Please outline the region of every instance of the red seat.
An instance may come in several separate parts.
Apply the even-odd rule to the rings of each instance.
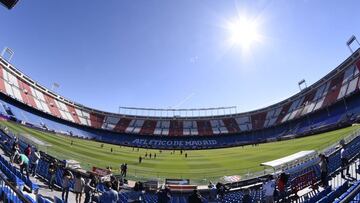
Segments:
[[[114,131],[121,132],[123,133],[129,125],[132,120],[133,119],[125,118],[121,118],[116,125],[114,129]]]
[[[197,124],[198,134],[202,136],[203,135],[207,136],[209,135],[213,135],[213,133],[211,125],[209,120],[201,120],[197,121]]]
[[[90,118],[91,126],[95,128],[101,128],[105,117],[104,115],[93,113],[91,111],[90,116]]]
[[[153,134],[157,124],[157,121],[155,120],[145,120],[143,125],[140,131],[140,134],[144,134],[148,135],[151,134],[151,135]]]
[[[336,101],[339,94],[341,88],[344,75],[344,72],[342,72],[342,73],[333,79],[331,80],[327,95],[326,96],[322,106],[324,106],[323,107],[331,104],[335,102]]]
[[[233,118],[227,118],[223,119],[223,122],[227,129],[229,133],[235,133],[240,132],[240,129],[235,119]]]
[[[182,136],[183,134],[183,122],[181,121],[176,120],[172,120],[170,121],[169,134],[171,136]]]

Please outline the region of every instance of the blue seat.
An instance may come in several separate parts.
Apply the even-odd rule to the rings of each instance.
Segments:
[[[63,200],[55,196],[54,197],[54,203],[63,203]]]
[[[37,201],[35,200],[27,194],[24,195],[26,199],[30,201],[32,203],[37,203]]]
[[[37,203],[51,203],[51,201],[40,195],[37,195]]]

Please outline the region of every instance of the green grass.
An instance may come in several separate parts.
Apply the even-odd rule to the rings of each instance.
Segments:
[[[93,166],[101,167],[112,166],[113,169],[118,169],[121,163],[128,163],[128,173],[131,179],[139,180],[144,179],[185,178],[189,178],[197,183],[207,180],[216,180],[225,175],[243,175],[247,173],[263,170],[259,163],[273,160],[279,158],[304,150],[321,150],[337,142],[359,128],[359,126],[354,126],[313,136],[284,141],[262,144],[256,147],[249,146],[220,149],[206,150],[192,150],[186,151],[188,157],[186,158],[177,151],[172,155],[173,151],[163,150],[161,154],[158,150],[152,150],[140,149],[139,152],[129,147],[121,147],[117,145],[104,144],[103,148],[100,147],[101,143],[93,141],[77,139],[31,129],[24,126],[8,122],[1,122],[0,124],[8,126],[11,131],[21,134],[29,134],[51,145],[47,147],[41,146],[37,146],[42,150],[60,159],[71,159],[79,161],[84,169],[89,169]],[[144,159],[142,164],[138,164],[138,156],[144,156],[146,152],[158,155],[156,159]],[[112,147],[114,152],[109,152]]]

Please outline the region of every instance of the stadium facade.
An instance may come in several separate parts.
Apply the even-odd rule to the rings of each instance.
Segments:
[[[360,61],[359,50],[357,50],[341,64],[317,82],[298,93],[280,102],[264,108],[249,112],[224,115],[188,117],[180,116],[138,116],[106,112],[82,105],[67,99],[62,96],[39,84],[4,59],[0,57],[0,113],[9,119],[34,127],[58,132],[78,137],[116,144],[137,147],[167,149],[202,149],[234,146],[279,140],[308,135],[321,131],[344,126],[356,121],[360,112],[360,86],[359,79]]]

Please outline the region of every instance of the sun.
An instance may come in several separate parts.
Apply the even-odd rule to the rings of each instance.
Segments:
[[[252,20],[244,17],[241,17],[228,22],[227,24],[227,28],[229,32],[229,42],[231,46],[240,46],[245,49],[249,49],[253,44],[260,41],[261,37],[259,33],[259,31],[258,24],[256,20]]]

